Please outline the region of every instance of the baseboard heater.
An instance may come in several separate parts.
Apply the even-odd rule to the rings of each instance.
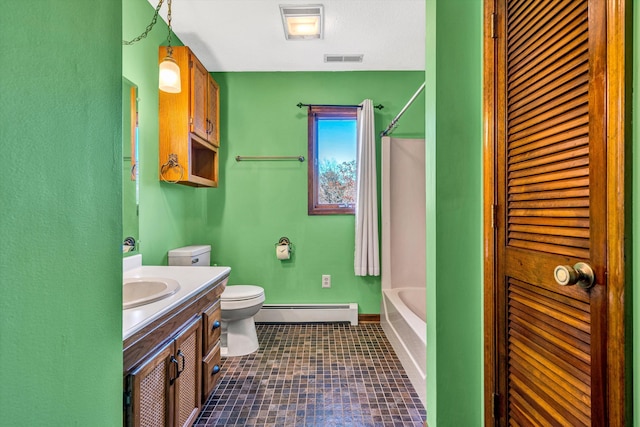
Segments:
[[[358,307],[357,303],[350,303],[346,304],[265,304],[253,319],[257,322],[268,323],[298,323],[321,322],[349,322],[353,325],[358,325]]]

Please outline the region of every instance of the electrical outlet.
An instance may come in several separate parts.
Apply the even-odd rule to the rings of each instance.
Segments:
[[[331,286],[331,275],[322,275],[322,288],[330,288]]]

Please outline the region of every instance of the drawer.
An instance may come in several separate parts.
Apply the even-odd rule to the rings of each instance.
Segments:
[[[221,331],[221,317],[220,302],[218,301],[207,309],[203,314],[203,357],[209,354],[217,343],[220,337]]]
[[[214,346],[214,348],[203,360],[203,369],[202,376],[203,380],[202,395],[202,403],[206,402],[216,385],[221,374],[221,358],[219,343]]]

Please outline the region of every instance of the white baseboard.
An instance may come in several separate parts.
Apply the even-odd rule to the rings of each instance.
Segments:
[[[349,322],[353,325],[358,325],[358,307],[357,303],[349,303],[345,304],[265,304],[253,319],[257,322],[274,323],[296,323],[319,322]]]

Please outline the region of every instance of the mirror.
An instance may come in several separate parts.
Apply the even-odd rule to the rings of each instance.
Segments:
[[[138,154],[138,115],[137,86],[123,77],[122,94],[122,101],[123,127],[122,131],[123,175],[122,179],[123,185],[123,252],[124,256],[138,251],[139,239],[139,181],[138,173],[139,169]]]

